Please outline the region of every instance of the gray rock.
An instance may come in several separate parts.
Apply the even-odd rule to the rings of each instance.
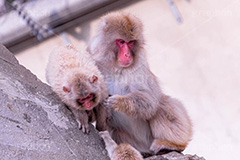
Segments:
[[[106,152],[96,130],[92,127],[89,135],[85,135],[79,130],[71,112],[63,105],[59,99],[48,86],[37,79],[37,77],[24,67],[20,65],[12,53],[9,52],[4,46],[0,45],[0,128],[0,160],[55,160],[73,160],[77,159],[84,160],[103,160],[108,159]]]
[[[200,157],[196,155],[191,155],[187,154],[185,155],[181,153],[175,152],[174,151],[163,155],[154,156],[147,158],[144,159],[147,160],[206,160],[202,157]]]

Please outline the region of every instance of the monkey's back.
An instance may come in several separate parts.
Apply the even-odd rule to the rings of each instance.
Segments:
[[[103,79],[101,74],[97,67],[96,66],[94,61],[87,52],[80,52],[75,49],[72,45],[66,45],[68,46],[59,47],[53,50],[54,51],[50,54],[48,64],[46,70],[46,79],[54,91],[59,95],[62,91],[62,87],[67,80],[68,79],[72,77],[73,77],[73,75],[78,73],[87,75],[94,74],[100,79]]]

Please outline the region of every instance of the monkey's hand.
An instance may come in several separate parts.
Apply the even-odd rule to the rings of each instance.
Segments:
[[[89,118],[87,113],[85,112],[87,111],[81,110],[72,110],[77,122],[78,122],[78,125],[79,129],[83,131],[83,133],[87,133],[88,135],[89,131],[90,131],[88,122]]]
[[[83,131],[83,133],[88,134],[90,132],[89,125],[88,123],[84,123],[83,121],[83,124],[80,120],[76,121],[78,122],[79,129]]]
[[[107,112],[111,112],[113,110],[122,112],[126,112],[126,109],[127,107],[125,103],[125,96],[119,95],[114,95],[108,98],[104,101],[104,104],[107,109]]]
[[[110,101],[109,98],[107,98],[102,102],[104,103],[102,103],[105,109],[106,117],[106,122],[110,121],[112,118],[112,113],[114,109],[113,109]]]
[[[88,134],[90,130],[89,127],[88,120],[88,116],[86,112],[84,112],[84,113],[80,118],[79,116],[77,120],[79,129],[83,131],[83,133],[87,133]]]
[[[126,114],[129,116],[136,118],[137,117],[141,118],[146,119],[146,120],[151,118],[156,114],[157,108],[154,101],[153,103],[151,100],[151,95],[144,91],[134,91],[136,92],[129,93],[125,95],[114,95],[105,100],[105,106],[112,109],[113,110],[125,113]]]

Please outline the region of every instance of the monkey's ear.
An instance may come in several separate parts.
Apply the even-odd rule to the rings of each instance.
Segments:
[[[70,88],[66,86],[63,86],[63,91],[67,93],[69,93],[70,92]]]
[[[99,26],[100,30],[104,30],[105,31],[107,27],[107,23],[108,24],[106,20],[107,19],[102,19],[102,21],[101,21]]]
[[[90,78],[90,82],[93,83],[95,83],[98,79],[99,78],[95,75],[92,75]]]

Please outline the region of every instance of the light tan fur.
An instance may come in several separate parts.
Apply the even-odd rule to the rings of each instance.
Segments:
[[[111,160],[143,160],[143,158],[141,154],[134,148],[130,145],[126,143],[122,143],[118,145],[114,141],[111,137],[108,131],[101,131],[103,132],[99,132],[100,136],[103,138],[106,148],[106,149]]]
[[[48,83],[49,83],[53,90],[61,99],[65,104],[69,106],[75,116],[80,128],[86,133],[90,132],[89,131],[88,120],[90,114],[93,116],[91,111],[85,111],[87,110],[91,110],[106,98],[108,95],[107,87],[105,83],[102,75],[98,69],[94,61],[91,57],[88,52],[80,52],[75,49],[72,45],[66,45],[68,46],[59,47],[54,50],[50,55],[48,63],[46,70],[46,78]],[[86,96],[92,92],[94,96],[92,107],[90,108],[84,108],[83,104],[78,103],[77,99]]]
[[[112,110],[111,113],[107,119],[107,127],[113,139],[118,143],[128,143],[142,153],[152,153],[156,154],[161,150],[167,149],[180,151],[184,150],[191,139],[192,135],[192,123],[184,107],[179,101],[164,94],[162,92],[156,76],[150,71],[146,56],[146,52],[144,48],[143,26],[140,20],[133,15],[120,12],[113,13],[110,13],[102,17],[98,33],[92,40],[89,45],[87,50],[91,53],[96,63],[106,80],[111,97],[109,97],[105,103],[107,110]],[[118,55],[118,49],[115,43],[115,39],[123,39],[127,41],[136,40],[136,44],[132,50],[133,62],[129,67],[123,67],[119,66],[116,60]]]

